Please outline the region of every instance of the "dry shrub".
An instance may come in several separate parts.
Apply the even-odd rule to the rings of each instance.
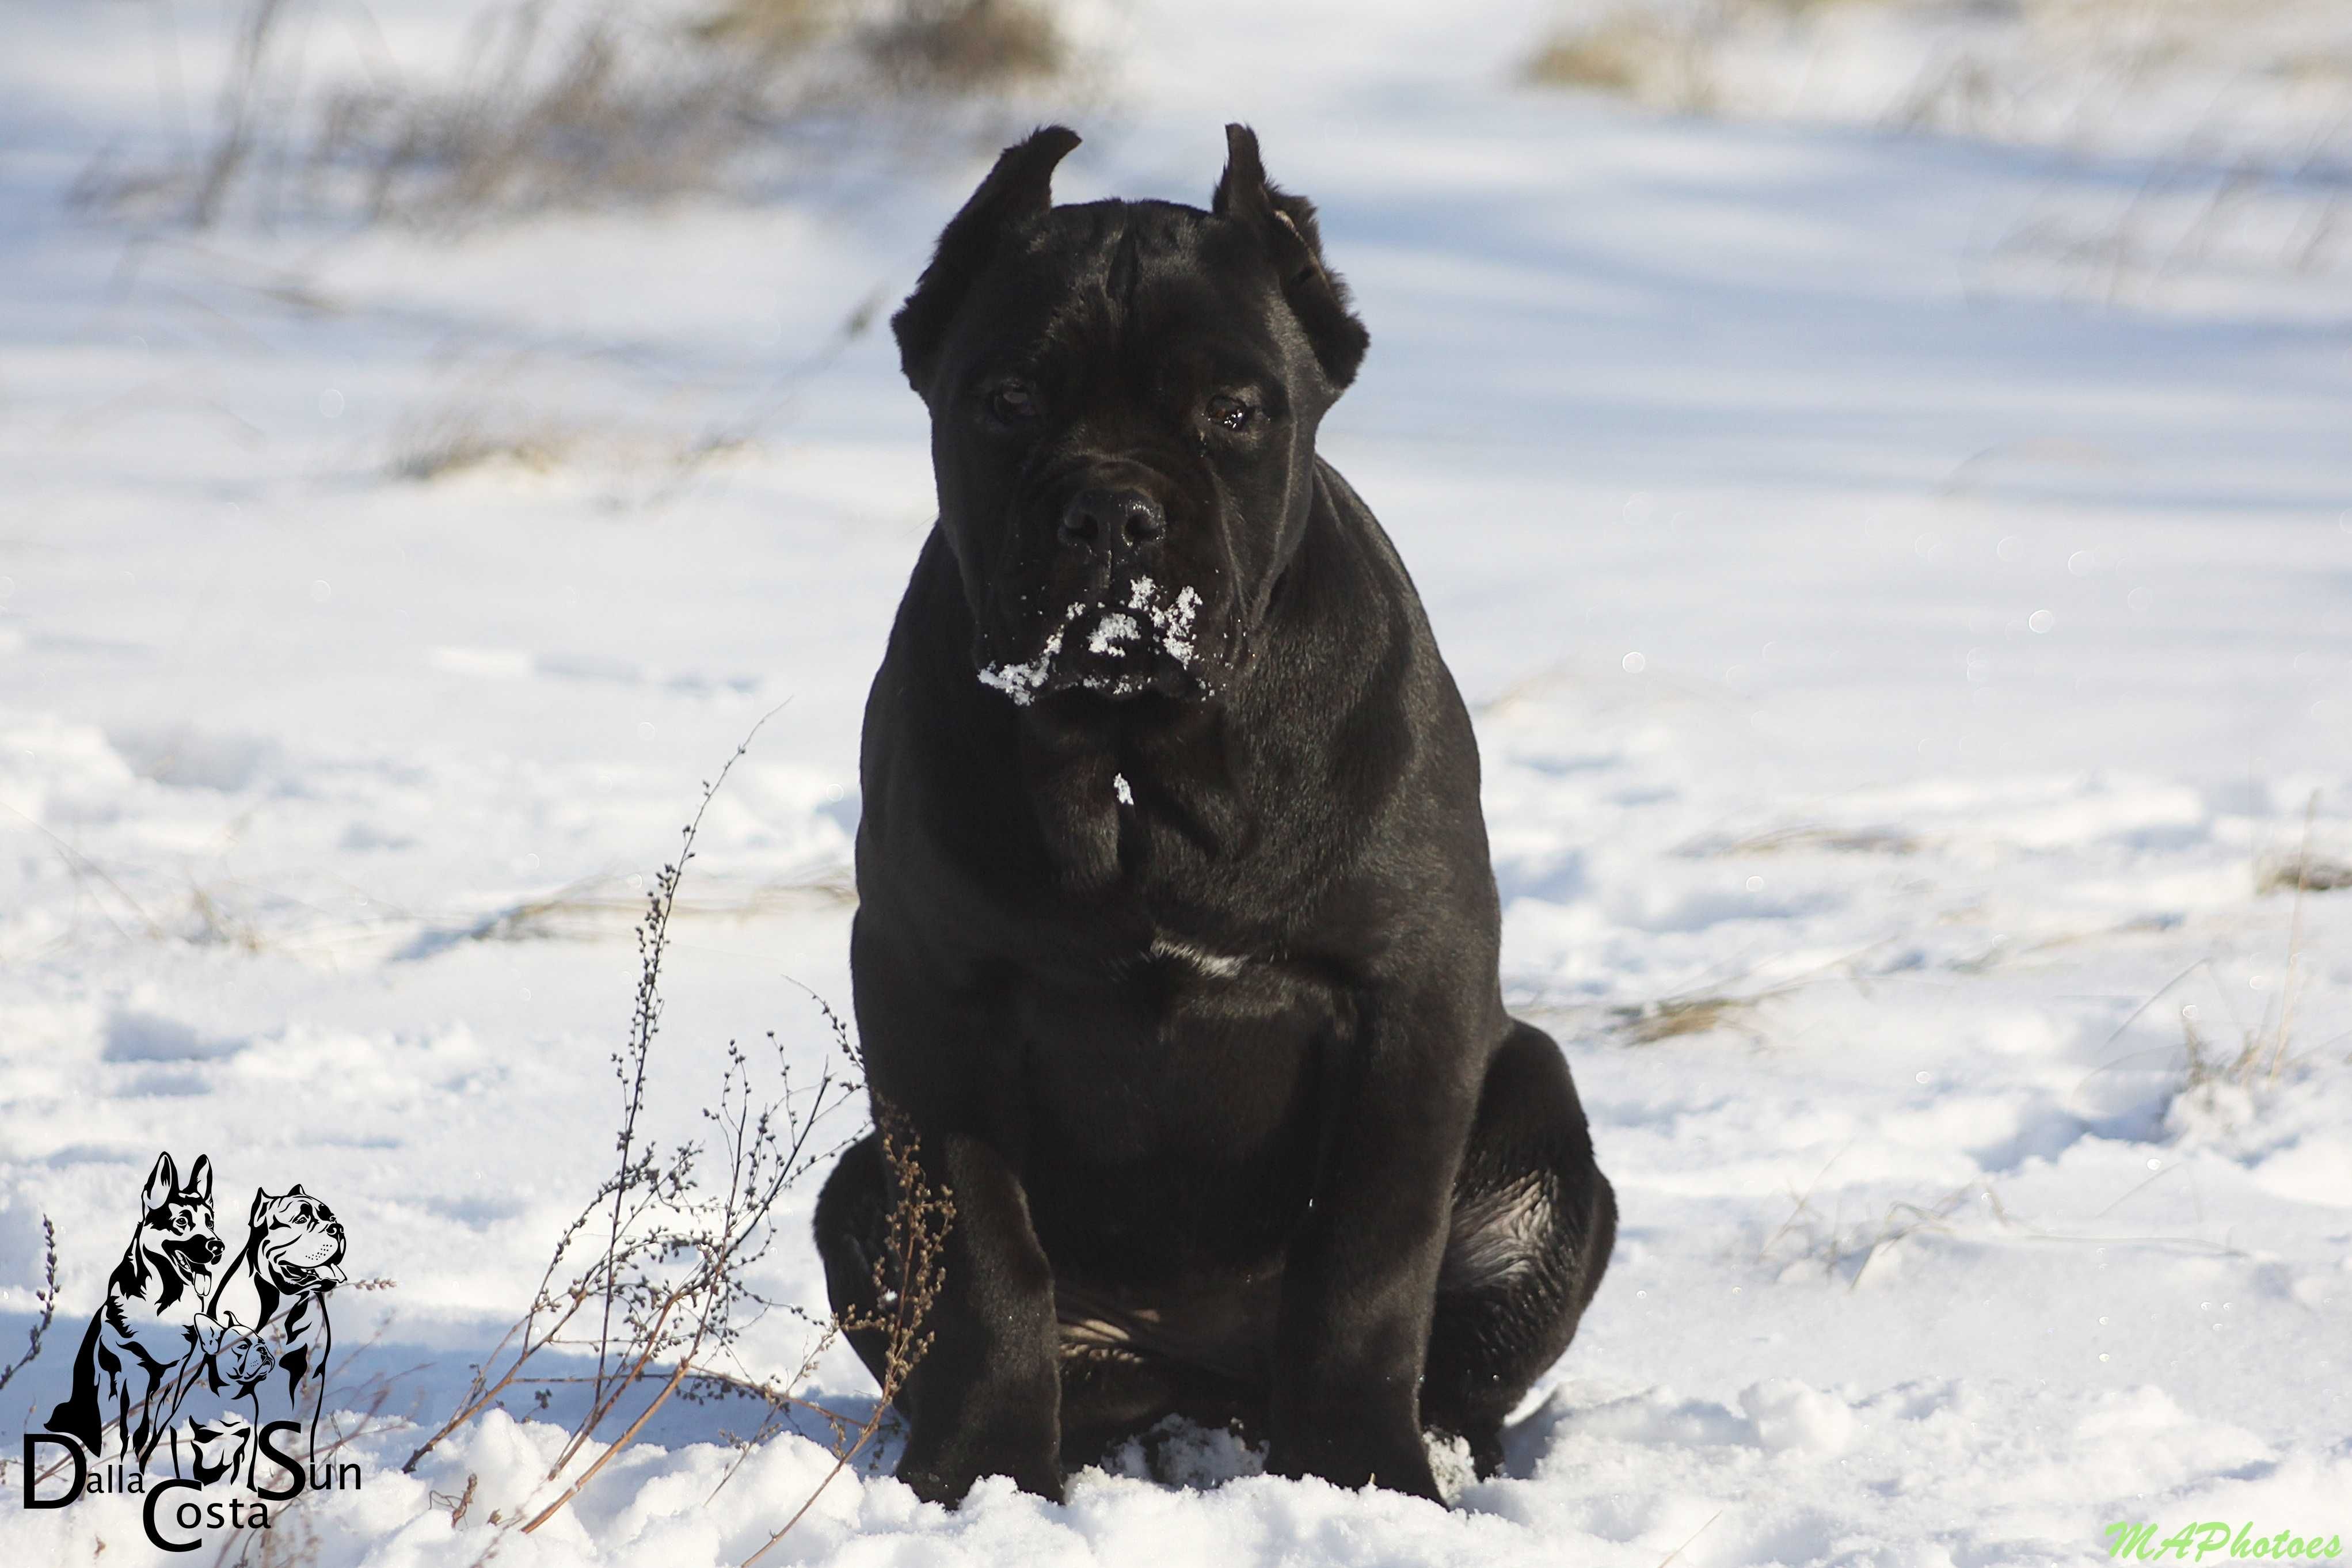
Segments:
[[[1528,80],[1543,85],[1585,89],[1618,94],[1661,107],[1694,111],[1708,110],[1716,103],[1712,78],[1706,68],[1704,34],[1695,23],[1628,7],[1589,23],[1563,26],[1544,39],[1524,69]]]
[[[557,1515],[638,1437],[667,1402],[748,1394],[765,1410],[757,1431],[736,1440],[743,1454],[781,1429],[791,1410],[811,1410],[833,1429],[835,1464],[769,1540],[771,1546],[799,1521],[832,1479],[872,1445],[892,1401],[932,1342],[928,1316],[940,1293],[952,1202],[925,1177],[912,1135],[887,1106],[876,1105],[885,1157],[895,1177],[885,1259],[875,1279],[885,1310],[870,1319],[818,1320],[795,1304],[760,1297],[748,1276],[776,1242],[775,1208],[786,1192],[845,1146],[818,1141],[863,1087],[828,1061],[813,1082],[795,1083],[781,1055],[766,1089],[749,1055],[731,1041],[715,1103],[702,1110],[706,1137],[664,1146],[641,1121],[664,1009],[661,984],[680,886],[709,803],[751,743],[749,736],[710,782],[683,834],[679,856],[656,877],[638,932],[640,971],[629,1035],[611,1059],[622,1091],[614,1166],[559,1238],[528,1307],[480,1364],[456,1408],[406,1458],[407,1474],[450,1435],[517,1393],[534,1392],[543,1409],[555,1384],[586,1384],[586,1405],[532,1495],[509,1501],[488,1516],[500,1530],[533,1532]],[[805,1400],[798,1392],[842,1330],[870,1331],[884,1336],[887,1376],[874,1410],[860,1422]],[[730,1371],[746,1319],[772,1309],[803,1319],[818,1331],[797,1363],[761,1379]],[[845,1022],[819,998],[839,1058],[861,1065]],[[548,1365],[549,1352],[594,1357],[593,1376],[581,1378]],[[452,1516],[473,1505],[472,1478]]]
[[[0,1389],[4,1389],[11,1379],[39,1356],[47,1332],[54,1321],[58,1294],[57,1275],[57,1257],[53,1225],[47,1215],[43,1215],[44,1258],[43,1283],[35,1294],[41,1310],[29,1331],[27,1349],[16,1362],[0,1370]]]
[[[1709,1033],[1721,1028],[1733,1028],[1758,1037],[1749,1016],[1766,997],[1714,993],[1661,999],[1612,1008],[1611,1016],[1620,1038],[1630,1045],[1652,1045],[1675,1037]]]
[[[1693,858],[1747,857],[1793,853],[1823,852],[1845,855],[1882,855],[1902,857],[1918,853],[1924,847],[1923,838],[1908,830],[1890,825],[1843,827],[1801,823],[1739,837],[1712,836],[1694,840],[1676,852]]]
[[[1710,113],[1721,106],[1715,56],[1736,29],[1757,25],[1789,24],[1812,11],[1866,0],[1698,0],[1694,5],[1621,4],[1596,15],[1565,20],[1545,36],[1523,68],[1526,79],[1542,85],[1585,89],[1619,94],[1657,107],[1685,112]]]
[[[1858,1289],[1875,1266],[1890,1261],[1910,1237],[1923,1234],[1950,1235],[1962,1216],[1982,1212],[2005,1226],[2014,1224],[1989,1181],[1972,1181],[1929,1202],[1894,1201],[1878,1215],[1848,1226],[1841,1213],[1824,1217],[1813,1205],[1813,1192],[1820,1178],[1803,1193],[1791,1192],[1792,1212],[1759,1248],[1758,1262],[1781,1264],[1780,1279],[1790,1281],[1817,1268],[1825,1279],[1844,1277],[1850,1290]]]
[[[394,440],[395,450],[387,468],[393,477],[422,483],[465,472],[500,468],[535,474],[548,473],[560,465],[575,443],[571,433],[548,426],[504,431],[467,417],[463,412],[442,410],[424,425],[404,431]]]
[[[861,47],[885,78],[904,91],[972,92],[1003,83],[1048,78],[1064,68],[1067,48],[1052,14],[1034,0],[898,0],[892,15],[865,29]]]
[[[2256,893],[2263,894],[2284,891],[2332,892],[2352,890],[2352,863],[2310,855],[2307,849],[2300,856],[2270,860],[2258,868],[2256,874]]]
[[[1996,258],[2060,270],[2070,290],[2119,301],[2127,290],[2156,289],[2186,269],[2221,266],[2325,275],[2343,264],[2352,226],[2352,67],[2324,0],[1580,0],[1541,38],[1523,69],[1529,81],[1615,93],[1666,110],[1787,120],[1826,119],[2121,157],[2134,186],[2036,205],[1992,249]],[[1830,15],[1867,6],[1881,21],[1851,26]]]
[[[1051,0],[731,0],[693,22],[638,19],[617,1],[560,16],[550,0],[489,0],[474,18],[462,59],[449,71],[307,83],[297,21],[316,0],[247,0],[205,144],[178,164],[159,168],[94,167],[78,187],[83,205],[205,226],[241,204],[267,221],[292,210],[445,226],[554,207],[662,200],[701,189],[764,190],[837,165],[842,138],[875,125],[885,145],[904,131],[887,122],[949,112],[1065,70],[1072,55]]]

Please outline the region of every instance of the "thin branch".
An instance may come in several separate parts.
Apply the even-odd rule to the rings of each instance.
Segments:
[[[18,1360],[0,1372],[0,1388],[5,1388],[14,1376],[37,1358],[47,1331],[53,1322],[58,1298],[57,1257],[53,1223],[45,1214],[41,1222],[44,1242],[44,1283],[35,1297],[41,1306],[40,1315],[30,1331],[27,1349]]]

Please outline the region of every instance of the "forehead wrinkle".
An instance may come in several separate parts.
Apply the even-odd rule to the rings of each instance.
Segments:
[[[1115,322],[1132,318],[1135,290],[1141,268],[1141,230],[1130,212],[1123,212],[1116,237],[1107,249],[1107,258],[1101,273],[1101,290]]]
[[[994,357],[994,363],[1044,376],[1090,400],[1113,391],[1112,383],[1155,379],[1181,362],[1220,380],[1258,380],[1280,374],[1287,357],[1278,324],[1271,342],[1262,333],[1233,330],[1233,291],[1255,296],[1255,280],[1224,279],[1219,268],[1199,263],[1223,251],[1209,242],[1218,227],[1203,212],[1171,203],[1109,201],[1058,207],[1031,231],[1026,253],[1032,266],[1060,254],[1060,265],[1040,269],[1038,284],[1058,272],[1058,281],[1029,291],[1026,329]]]

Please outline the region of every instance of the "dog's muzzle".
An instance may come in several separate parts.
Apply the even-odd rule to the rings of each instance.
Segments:
[[[977,674],[981,682],[1024,707],[1042,695],[1080,689],[1119,700],[1155,691],[1176,698],[1204,696],[1210,688],[1198,637],[1202,596],[1190,585],[1171,590],[1140,571],[1118,580],[1115,592],[1071,599],[1060,611],[1031,659],[985,664]]]
[[[207,1275],[215,1271],[224,1256],[225,1247],[216,1236],[198,1235],[185,1238],[165,1242],[164,1252],[179,1257],[191,1271]]]

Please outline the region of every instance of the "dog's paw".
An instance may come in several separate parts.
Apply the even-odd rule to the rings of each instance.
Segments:
[[[1269,1451],[1269,1472],[1299,1479],[1311,1476],[1353,1490],[1370,1486],[1445,1503],[1419,1431],[1409,1429],[1395,1440],[1382,1441],[1370,1433],[1360,1432],[1312,1439],[1276,1440]]]
[[[958,1507],[973,1485],[984,1477],[1005,1476],[1021,1490],[1058,1502],[1065,1497],[1057,1433],[1051,1408],[1016,1413],[1011,1400],[977,1402],[994,1417],[981,1423],[941,1428],[915,1415],[907,1447],[894,1473],[923,1500]]]
[[[923,1501],[938,1503],[953,1510],[960,1506],[971,1489],[983,1476],[1006,1474],[1019,1489],[1057,1503],[1064,1500],[1063,1481],[1058,1463],[997,1466],[919,1460],[911,1454],[901,1460],[895,1473]]]

